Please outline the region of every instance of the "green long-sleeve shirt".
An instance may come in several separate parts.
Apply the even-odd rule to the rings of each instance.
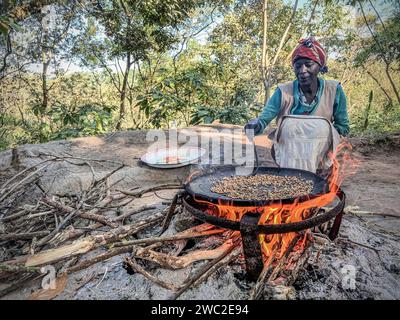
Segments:
[[[341,85],[339,83],[338,85],[333,107],[333,125],[342,136],[348,135],[349,131],[349,122],[347,110],[347,102],[345,94]],[[319,88],[317,92],[316,97],[310,105],[304,103],[300,97],[301,93],[299,89],[298,81],[294,80],[294,102],[289,114],[296,114],[294,115],[307,114],[312,115],[318,107],[319,103],[324,87],[324,80],[318,77],[319,83]],[[269,123],[278,115],[281,105],[281,91],[278,87],[267,102],[263,110],[258,118],[260,126],[259,129],[254,133],[257,135],[261,134]]]

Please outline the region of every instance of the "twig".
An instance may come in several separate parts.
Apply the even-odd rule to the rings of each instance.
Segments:
[[[354,241],[349,239],[342,238],[338,238],[335,240],[339,241],[343,241],[351,243],[356,245],[361,246],[368,249],[372,250],[379,255],[379,250],[370,246],[357,242]]]
[[[51,232],[49,231],[36,231],[38,232],[24,233],[16,233],[0,234],[0,241],[20,240],[27,240],[32,239],[36,237],[42,237],[47,235]]]
[[[27,168],[15,175],[7,181],[0,187],[0,191],[4,190],[6,186],[10,183],[15,179],[21,175],[44,163],[54,160],[54,158],[52,159],[48,159],[40,162],[34,165]]]
[[[112,220],[115,221],[122,221],[127,218],[135,214],[150,210],[156,209],[156,207],[154,206],[149,205],[145,205],[138,208],[128,212],[119,216]]]
[[[0,191],[0,193],[4,192],[4,193],[0,198],[0,203],[18,187],[31,178],[44,169],[51,164],[46,164],[44,165],[28,175],[20,181],[12,186],[8,191],[4,190]]]
[[[400,218],[400,215],[384,213],[375,212],[363,211],[356,211],[348,210],[347,213],[358,215],[364,215],[379,216],[396,218]]]
[[[38,241],[37,245],[40,246],[44,245],[46,243],[54,237],[66,224],[77,212],[79,212],[80,207],[82,206],[85,200],[85,198],[84,196],[78,204],[76,209],[75,209],[67,215],[67,216],[51,233],[40,240]]]
[[[36,280],[44,276],[43,274],[39,275],[36,277],[35,278],[33,274],[28,274],[26,275],[21,277],[20,280],[6,288],[0,291],[0,298],[22,287],[28,282],[32,280]]]
[[[222,233],[226,231],[227,230],[220,229],[216,229],[214,230],[210,230],[202,232],[195,233],[189,234],[184,234],[172,236],[158,237],[134,240],[115,244],[114,247],[118,247],[136,245],[143,244],[148,245],[159,242],[175,241],[180,240],[193,238],[211,235]]]
[[[113,250],[111,250],[105,253],[101,254],[89,259],[87,259],[78,264],[67,269],[66,270],[67,274],[73,273],[80,270],[88,268],[88,267],[98,263],[99,262],[106,260],[114,256],[122,254],[131,252],[133,247],[132,246],[130,247],[124,247]]]
[[[0,263],[0,271],[10,272],[14,272],[33,273],[40,273],[40,268],[36,267],[26,267],[22,265],[12,265]]]
[[[162,235],[167,229],[168,228],[173,215],[174,215],[178,199],[181,197],[181,192],[177,192],[179,193],[176,193],[169,208],[168,212],[165,217],[162,224],[161,230],[158,235]]]
[[[42,198],[42,200],[45,203],[66,213],[72,214],[72,213],[76,212],[76,217],[80,217],[81,218],[90,220],[101,223],[104,225],[108,225],[112,228],[114,228],[118,227],[118,224],[112,221],[108,218],[94,213],[80,211],[68,206],[53,200],[47,197]]]
[[[182,286],[169,300],[175,300],[179,297],[189,288],[193,285],[200,283],[200,281],[204,280],[213,272],[220,268],[220,267],[229,263],[239,255],[239,250],[235,250],[225,261],[221,261],[226,257],[235,249],[238,243],[238,238],[233,241],[232,247],[230,247],[217,258],[213,260],[201,268],[199,270],[194,276],[186,281]]]
[[[264,286],[266,277],[271,269],[271,264],[275,261],[276,257],[275,257],[277,249],[275,249],[271,254],[268,260],[265,264],[262,271],[259,276],[250,294],[249,298],[250,300],[254,300],[258,298],[261,292],[262,287]]]
[[[140,197],[144,194],[150,192],[167,189],[181,189],[182,187],[181,185],[173,184],[162,184],[160,185],[154,186],[135,192],[124,190],[117,190],[120,192],[126,195],[127,195],[139,198]]]
[[[175,286],[174,284],[165,282],[156,277],[145,270],[137,264],[135,258],[127,258],[126,256],[125,261],[134,271],[139,273],[150,280],[164,288],[175,291],[177,291],[179,287]]]
[[[108,271],[108,268],[106,267],[105,271],[102,278],[99,282],[95,287],[95,289],[102,283],[106,276]]]
[[[39,158],[41,156],[52,157],[54,161],[54,159],[64,160],[67,159],[75,159],[85,161],[102,162],[106,162],[114,164],[122,165],[122,163],[110,160],[104,159],[96,159],[80,157],[76,156],[72,156],[71,154],[66,153],[67,155],[58,156],[58,155],[47,154],[42,152],[41,151],[38,155]]]
[[[21,217],[25,215],[30,211],[24,209],[23,210],[14,214],[1,218],[0,221],[4,223],[9,222],[13,220]]]
[[[268,282],[270,282],[274,281],[280,271],[282,267],[286,262],[290,254],[294,248],[301,236],[299,233],[298,235],[296,235],[294,239],[293,238],[287,249],[285,252],[284,256],[280,259],[278,264],[277,265],[274,269],[267,281]]]
[[[156,263],[166,268],[173,269],[179,269],[184,268],[197,261],[204,260],[209,260],[218,258],[222,253],[224,253],[227,249],[232,247],[232,241],[230,238],[217,248],[209,250],[199,250],[193,251],[183,256],[176,257],[165,253],[153,251],[146,248],[139,248],[134,252],[134,256],[140,258]],[[159,243],[157,241],[154,245]]]
[[[105,181],[115,173],[125,167],[124,163],[123,165],[122,163],[120,166],[110,172],[100,179],[95,181],[93,185],[93,187],[95,187],[99,185],[101,183]]]

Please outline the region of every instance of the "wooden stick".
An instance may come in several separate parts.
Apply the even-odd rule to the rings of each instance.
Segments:
[[[122,165],[122,163],[110,160],[104,159],[95,159],[80,157],[76,156],[72,156],[72,155],[67,153],[66,152],[67,156],[63,155],[61,156],[43,153],[44,152],[40,152],[38,156],[40,157],[41,156],[53,157],[53,161],[55,159],[63,160],[68,159],[74,159],[86,161],[113,163],[114,164]]]
[[[178,287],[171,283],[167,283],[167,282],[161,280],[155,276],[148,272],[137,264],[134,258],[128,259],[130,258],[125,258],[126,263],[136,272],[140,273],[141,274],[145,277],[164,288],[175,291],[177,291],[179,287]]]
[[[12,284],[8,287],[4,289],[0,290],[0,298],[22,287],[28,282],[32,281],[30,280],[35,280],[40,278],[44,276],[44,274],[39,275],[35,277],[34,278],[34,274],[30,273],[32,274],[27,274],[22,276],[22,278],[15,283]]]
[[[29,213],[29,211],[24,209],[21,211],[11,215],[1,218],[0,217],[0,221],[4,223],[9,222],[13,220],[21,217]]]
[[[199,283],[201,278],[203,280],[207,278],[211,273],[207,272],[220,262],[232,252],[236,247],[238,243],[238,238],[234,239],[231,239],[233,244],[229,247],[216,258],[204,266],[191,278],[186,281],[182,286],[169,300],[176,300],[180,296],[190,287],[196,283]],[[221,266],[227,264],[226,260],[224,263],[220,264],[218,268],[214,268],[213,271],[217,270]],[[232,260],[236,257],[239,253],[231,255]],[[230,263],[231,259],[227,259]]]
[[[276,255],[277,249],[274,249],[268,260],[265,264],[262,271],[259,276],[251,292],[250,293],[249,300],[254,300],[258,298],[265,283],[265,281],[266,277],[271,269],[272,264],[276,259]]]
[[[0,271],[10,272],[35,273],[40,273],[40,268],[36,267],[27,267],[20,265],[12,265],[0,263]]]
[[[180,269],[184,268],[197,261],[215,259],[232,247],[232,240],[230,239],[216,249],[208,250],[199,250],[193,251],[184,256],[175,257],[164,253],[158,252],[144,248],[139,248],[134,252],[134,256],[140,258],[156,263],[166,268],[173,269]]]
[[[277,265],[274,269],[267,281],[268,282],[275,280],[282,267],[286,262],[290,254],[301,237],[300,233],[299,235],[298,233],[292,240],[287,249],[285,252],[284,256],[282,257]]]
[[[55,159],[55,158],[51,159],[48,159],[40,162],[34,165],[29,167],[18,173],[12,177],[1,186],[0,187],[0,191],[3,191],[8,184],[15,179],[21,175],[42,164],[51,161]]]
[[[4,193],[4,194],[0,196],[0,203],[18,187],[31,178],[44,169],[51,164],[49,163],[48,163],[37,169],[35,171],[28,175],[20,181],[12,186],[9,190],[5,189],[6,190],[1,190],[1,193],[5,192]]]
[[[71,244],[52,249],[42,251],[32,256],[23,256],[17,257],[10,261],[4,262],[7,264],[25,264],[25,266],[38,266],[46,264],[54,263],[61,260],[79,255],[106,244],[120,240],[125,237],[136,233],[156,223],[162,219],[163,215],[159,213],[151,217],[138,221],[135,225],[122,226],[100,235],[90,236],[83,238],[72,243]]]
[[[182,187],[181,185],[173,184],[160,184],[162,185],[158,185],[154,186],[134,192],[125,190],[117,190],[120,192],[126,195],[132,196],[137,198],[142,196],[142,195],[146,193],[155,191],[159,190],[172,189],[181,189]]]
[[[76,211],[76,217],[80,217],[81,218],[90,220],[101,223],[104,225],[108,225],[112,228],[114,228],[118,227],[118,224],[112,221],[108,218],[94,213],[81,211],[81,210],[75,211],[77,210],[76,209],[53,200],[47,197],[43,197],[42,201],[47,204],[62,211],[63,212],[70,214]]]
[[[95,230],[103,226],[104,225],[100,223],[96,223],[92,225],[91,225],[84,229],[72,230],[66,230],[61,233],[57,238],[55,241],[60,244],[68,240],[76,238],[81,236],[88,232],[94,231]],[[134,214],[145,211],[150,210],[156,209],[156,207],[152,206],[148,206],[146,205],[139,208],[122,215],[111,220],[115,222],[121,221],[126,218]]]
[[[108,259],[114,256],[122,254],[131,252],[133,248],[133,246],[129,246],[131,247],[124,247],[113,250],[111,250],[105,253],[101,254],[89,259],[85,260],[80,263],[76,265],[66,269],[66,272],[69,274],[80,270],[85,269],[97,263]]]
[[[126,166],[123,164],[120,165],[120,166],[108,173],[103,177],[98,180],[95,181],[93,185],[93,187],[95,187],[99,185],[101,183],[105,181],[111,176],[115,173],[120,170],[124,167]]]
[[[50,231],[36,231],[38,232],[24,233],[16,233],[0,234],[0,241],[23,240],[27,240],[32,239],[36,237],[41,237],[50,234]]]
[[[122,221],[127,218],[135,214],[150,210],[156,209],[156,207],[151,205],[145,205],[133,210],[132,210],[117,217],[112,220],[115,221]]]
[[[181,192],[177,192],[173,198],[172,202],[162,224],[161,230],[159,234],[159,236],[163,234],[169,226],[171,220],[173,215],[174,215],[178,199],[181,196]]]
[[[214,230],[208,230],[203,232],[183,234],[171,236],[159,237],[140,239],[124,242],[115,244],[114,247],[119,247],[126,246],[143,244],[148,245],[159,242],[175,241],[180,240],[193,238],[211,235],[218,234],[225,232],[227,230],[220,229],[216,229]]]

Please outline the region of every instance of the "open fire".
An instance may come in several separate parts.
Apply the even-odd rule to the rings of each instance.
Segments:
[[[236,222],[227,227],[241,231],[243,246],[249,277],[254,279],[258,277],[264,265],[268,265],[274,261],[279,261],[288,251],[297,252],[304,250],[310,237],[310,229],[335,218],[334,222],[329,235],[332,240],[336,237],[339,229],[344,206],[344,195],[339,188],[346,176],[354,173],[359,163],[350,156],[351,146],[347,143],[341,143],[335,153],[329,155],[332,162],[332,168],[331,173],[327,180],[329,187],[327,193],[293,199],[290,204],[283,201],[274,201],[266,205],[248,206],[238,206],[225,200],[217,199],[217,203],[198,198],[194,194],[185,205],[190,212],[195,213],[199,216],[199,210],[204,213],[199,218],[214,217],[210,222],[218,225],[218,221],[231,222]],[[325,213],[324,207],[331,206],[336,202],[339,196],[339,203],[334,209]],[[264,226],[277,227],[269,231],[262,230]],[[254,242],[259,242],[259,246],[255,246]]]

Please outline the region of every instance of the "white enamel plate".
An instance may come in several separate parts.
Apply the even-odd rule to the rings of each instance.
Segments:
[[[173,168],[182,167],[194,163],[205,154],[206,150],[202,148],[192,147],[179,147],[177,148],[159,149],[153,152],[149,152],[145,154],[141,157],[141,161],[145,163],[150,166],[158,168]]]

